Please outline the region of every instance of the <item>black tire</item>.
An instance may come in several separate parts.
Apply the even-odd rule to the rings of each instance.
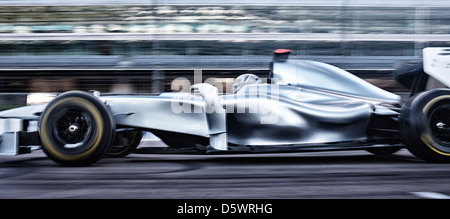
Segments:
[[[397,152],[402,148],[398,147],[373,147],[375,148],[370,148],[365,150],[375,155],[381,156],[385,156],[393,154]]]
[[[434,89],[420,93],[411,98],[403,105],[400,117],[400,131],[402,140],[409,151],[417,157],[430,162],[450,162],[450,89]]]
[[[132,131],[117,132],[116,139],[114,143],[110,148],[107,154],[106,155],[107,157],[118,158],[124,157],[130,154],[133,150],[137,148],[140,143],[143,136],[143,132],[138,130],[130,130]]]
[[[107,153],[115,135],[115,124],[114,119],[106,105],[97,98],[87,93],[79,91],[71,91],[62,94],[57,97],[48,104],[41,116],[38,124],[40,137],[43,150],[51,159],[60,164],[67,166],[84,166],[89,165],[99,160]]]

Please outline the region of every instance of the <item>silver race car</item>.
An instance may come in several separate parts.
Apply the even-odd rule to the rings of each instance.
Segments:
[[[376,154],[392,154],[404,146],[418,157],[431,162],[450,162],[450,90],[446,88],[424,89],[402,104],[400,96],[381,89],[339,68],[320,62],[304,60],[288,60],[290,50],[275,50],[270,67],[270,74],[267,80],[252,74],[241,75],[235,81],[232,94],[219,95],[217,87],[207,83],[194,84],[185,92],[164,93],[154,96],[120,95],[102,96],[97,92],[89,93],[78,91],[62,93],[47,104],[27,106],[0,112],[0,130],[1,134],[0,154],[13,155],[29,152],[31,148],[39,147],[52,159],[58,163],[69,166],[90,165],[105,156],[125,156],[138,146],[144,131],[152,132],[170,147],[180,148],[189,147],[208,153],[282,152],[363,149]],[[424,70],[429,77],[410,75],[406,78],[432,78],[446,87],[450,86],[449,56],[450,48],[426,48],[424,52]],[[32,121],[37,121],[37,132],[28,128]]]

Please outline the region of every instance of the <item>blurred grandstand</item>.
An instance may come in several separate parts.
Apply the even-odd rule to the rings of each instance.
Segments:
[[[156,93],[171,90],[170,82],[176,77],[192,78],[194,70],[203,70],[204,79],[210,76],[221,78],[224,83],[232,82],[233,78],[245,72],[252,72],[266,78],[272,51],[278,48],[292,49],[294,57],[321,61],[338,66],[392,91],[404,91],[402,87],[391,80],[395,63],[421,60],[421,52],[424,47],[437,47],[450,46],[450,2],[433,0],[429,1],[386,0],[378,1],[361,0],[279,1],[268,0],[256,1],[214,1],[210,2],[178,0],[85,0],[72,2],[35,0],[31,1],[0,1],[0,92],[60,92],[74,89],[89,90],[93,89],[112,93]]]

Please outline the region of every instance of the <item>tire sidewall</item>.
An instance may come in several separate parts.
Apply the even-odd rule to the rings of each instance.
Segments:
[[[52,159],[58,163],[67,166],[82,166],[91,164],[102,158],[108,150],[114,137],[115,131],[115,125],[114,120],[108,108],[97,98],[87,93],[79,91],[72,91],[61,94],[47,105],[44,111],[41,115],[38,125],[38,129],[41,140],[43,151]],[[51,118],[62,110],[71,109],[79,109],[85,112],[90,118],[90,124],[92,131],[88,133],[88,139],[86,143],[75,149],[71,149],[63,148],[57,141],[54,133],[56,118]]]

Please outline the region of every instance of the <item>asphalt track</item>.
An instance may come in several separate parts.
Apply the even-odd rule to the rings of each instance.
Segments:
[[[329,198],[348,199],[379,199],[450,198],[450,164],[427,163],[416,158],[404,149],[395,154],[382,157],[373,155],[365,151],[316,152],[308,153],[241,154],[227,155],[167,154],[134,153],[125,158],[105,158],[90,167],[63,167],[50,160],[40,151],[14,157],[0,157],[0,199],[55,199],[99,198],[114,199],[243,199],[325,199]]]

